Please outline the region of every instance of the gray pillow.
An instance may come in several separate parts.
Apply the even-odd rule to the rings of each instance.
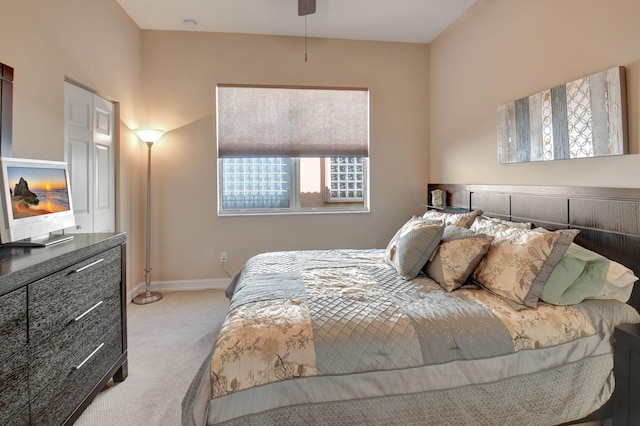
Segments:
[[[385,253],[385,261],[396,269],[399,275],[404,279],[409,280],[416,277],[427,262],[432,253],[441,241],[444,229],[444,224],[439,221],[435,222],[414,216],[399,229],[389,243]]]

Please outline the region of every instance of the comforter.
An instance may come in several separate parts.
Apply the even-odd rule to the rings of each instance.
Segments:
[[[541,303],[537,309],[514,310],[508,303],[484,289],[468,287],[449,293],[424,275],[409,281],[400,278],[394,269],[384,262],[384,250],[332,250],[265,253],[250,259],[226,290],[232,302],[208,367],[207,424],[280,424],[284,423],[389,424],[416,422],[423,424],[555,424],[580,418],[607,402],[613,390],[611,334],[616,324],[640,321],[640,317],[632,307],[613,300],[590,300],[574,306],[557,306]]]

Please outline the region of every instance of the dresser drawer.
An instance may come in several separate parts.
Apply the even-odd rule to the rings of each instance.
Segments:
[[[30,419],[29,406],[25,406],[20,409],[12,413],[8,412],[0,414],[0,419],[3,419],[3,426],[25,426],[30,425]],[[4,418],[5,415],[7,418],[5,422]]]
[[[116,292],[120,293],[121,275],[121,249],[116,247],[94,257],[67,268],[29,285],[29,340],[31,345],[37,345],[68,327],[76,323],[75,319],[81,317],[102,301]]]
[[[71,366],[58,374],[38,396],[32,395],[31,408],[32,425],[59,425],[63,423],[82,401],[105,376],[109,370],[116,362],[122,353],[122,330],[119,325],[113,327],[86,352],[76,359],[73,364],[81,367],[75,368]]]
[[[23,287],[0,297],[0,361],[11,356],[16,352],[27,346],[27,305],[26,288]]]
[[[18,425],[23,424],[28,424],[28,373],[27,348],[23,347],[20,351],[15,352],[9,357],[0,360],[0,425],[14,424]],[[26,422],[20,414],[16,417],[15,413],[26,412]]]
[[[53,380],[58,376],[72,370],[78,359],[82,359],[98,345],[106,332],[115,326],[120,328],[122,323],[121,317],[119,292],[114,292],[106,298],[103,302],[80,320],[68,326],[61,332],[46,340],[30,345],[29,370],[29,377],[31,397],[36,396]],[[117,352],[122,353],[122,346]]]
[[[21,425],[28,424],[29,413],[28,408],[28,379],[27,316],[27,301],[26,288],[23,287],[0,297],[0,425]]]

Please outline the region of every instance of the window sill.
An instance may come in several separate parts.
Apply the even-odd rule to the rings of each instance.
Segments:
[[[250,210],[218,211],[218,217],[230,217],[253,216],[276,216],[299,215],[318,215],[331,214],[329,215],[338,214],[366,214],[370,213],[370,209],[319,209],[297,210],[292,210],[284,209],[275,211],[273,210]]]

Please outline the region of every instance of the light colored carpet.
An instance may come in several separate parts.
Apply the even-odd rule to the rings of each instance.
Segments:
[[[76,422],[77,426],[136,426],[143,425],[172,426],[180,425],[182,400],[195,374],[209,352],[228,309],[228,302],[222,290],[200,290],[202,291],[165,292],[161,301],[147,305],[129,304],[127,309],[129,377],[123,382],[114,384],[111,380]]]

